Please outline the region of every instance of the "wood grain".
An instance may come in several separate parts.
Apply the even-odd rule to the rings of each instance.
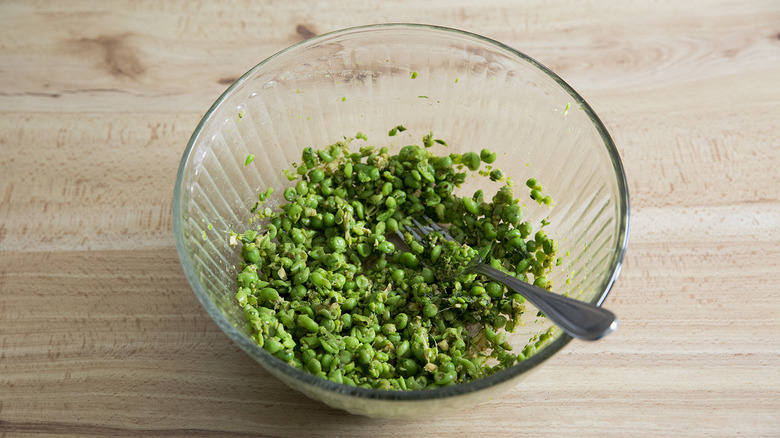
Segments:
[[[780,5],[771,1],[610,2],[536,1],[519,3],[507,0],[411,2],[237,0],[230,2],[47,2],[7,1],[0,3],[0,436],[604,436],[780,436],[780,209]],[[292,391],[264,371],[227,339],[199,306],[182,273],[171,236],[170,204],[179,157],[201,115],[226,87],[257,62],[291,44],[324,32],[354,25],[393,21],[427,22],[473,31],[512,45],[556,71],[590,102],[612,133],[627,171],[632,205],[631,239],[624,269],[606,304],[621,317],[621,329],[598,343],[574,343],[528,379],[503,396],[464,412],[415,421],[374,420],[343,414]]]

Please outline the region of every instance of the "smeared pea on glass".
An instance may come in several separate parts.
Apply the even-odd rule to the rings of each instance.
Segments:
[[[421,145],[404,146],[392,156],[387,147],[364,146],[352,152],[350,138],[318,150],[304,148],[295,172],[284,172],[291,181],[299,180],[283,190],[282,203],[274,209],[255,206],[257,229],[231,235],[231,242],[242,244],[242,261],[237,278],[237,303],[243,308],[247,330],[265,351],[301,370],[342,384],[387,390],[416,390],[462,383],[500,371],[530,356],[551,337],[549,332],[532,339],[519,353],[505,340],[505,334],[521,324],[525,300],[502,285],[478,274],[468,274],[440,283],[431,267],[454,266],[478,253],[490,265],[516,278],[550,289],[549,271],[560,262],[556,255],[557,243],[522,219],[521,201],[514,196],[513,186],[500,170],[477,172],[482,163],[494,163],[497,154],[488,150],[438,155],[430,149],[436,144],[447,146],[430,132],[422,137]],[[424,214],[447,227],[460,246],[437,241],[425,247],[417,242],[397,246],[392,240],[393,234]],[[469,174],[503,184],[491,198],[479,190],[469,197],[455,193]],[[549,205],[537,181],[527,181],[532,200]],[[389,131],[389,137],[405,130],[400,124]],[[270,194],[270,190],[260,197],[262,203]]]

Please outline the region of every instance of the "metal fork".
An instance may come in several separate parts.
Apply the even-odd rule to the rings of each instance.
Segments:
[[[618,322],[615,314],[608,310],[589,303],[580,301],[560,295],[522,281],[484,263],[482,258],[479,254],[466,265],[457,275],[475,272],[486,276],[503,284],[524,297],[565,332],[573,337],[586,340],[597,340],[616,329]],[[451,241],[455,240],[446,230],[434,222],[427,215],[423,217],[427,223],[426,226],[413,218],[412,221],[420,232],[425,235],[434,232],[440,233],[446,240]],[[414,239],[424,245],[424,241],[414,228],[406,225],[406,229]],[[398,234],[404,239],[399,229]]]

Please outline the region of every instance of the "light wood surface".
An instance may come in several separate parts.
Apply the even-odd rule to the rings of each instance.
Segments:
[[[0,436],[614,436],[780,436],[780,3],[773,1],[518,2],[509,0],[298,1],[38,2],[0,1]],[[331,30],[377,22],[423,22],[470,30],[512,45],[556,71],[590,102],[612,133],[624,161],[631,193],[631,239],[623,271],[606,303],[622,319],[619,331],[596,343],[574,342],[531,377],[500,398],[463,412],[414,421],[373,420],[338,412],[288,389],[232,344],[197,303],[178,262],[171,231],[171,199],[176,169],[184,146],[202,114],[230,83],[260,60],[299,40]]]

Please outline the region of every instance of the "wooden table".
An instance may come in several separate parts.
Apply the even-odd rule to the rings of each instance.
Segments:
[[[775,1],[543,2],[441,0],[376,2],[372,1],[36,2],[24,0],[0,2],[0,436],[495,436],[780,436],[780,87],[780,3]],[[464,412],[416,421],[373,420],[341,413],[289,390],[231,343],[197,303],[178,262],[171,231],[171,198],[178,161],[191,132],[214,99],[243,72],[278,50],[316,34],[360,24],[407,21],[432,23],[470,30],[510,44],[555,70],[590,102],[611,131],[626,166],[632,203],[631,240],[623,271],[606,304],[622,318],[619,331],[596,343],[574,342],[528,380],[501,397]]]

